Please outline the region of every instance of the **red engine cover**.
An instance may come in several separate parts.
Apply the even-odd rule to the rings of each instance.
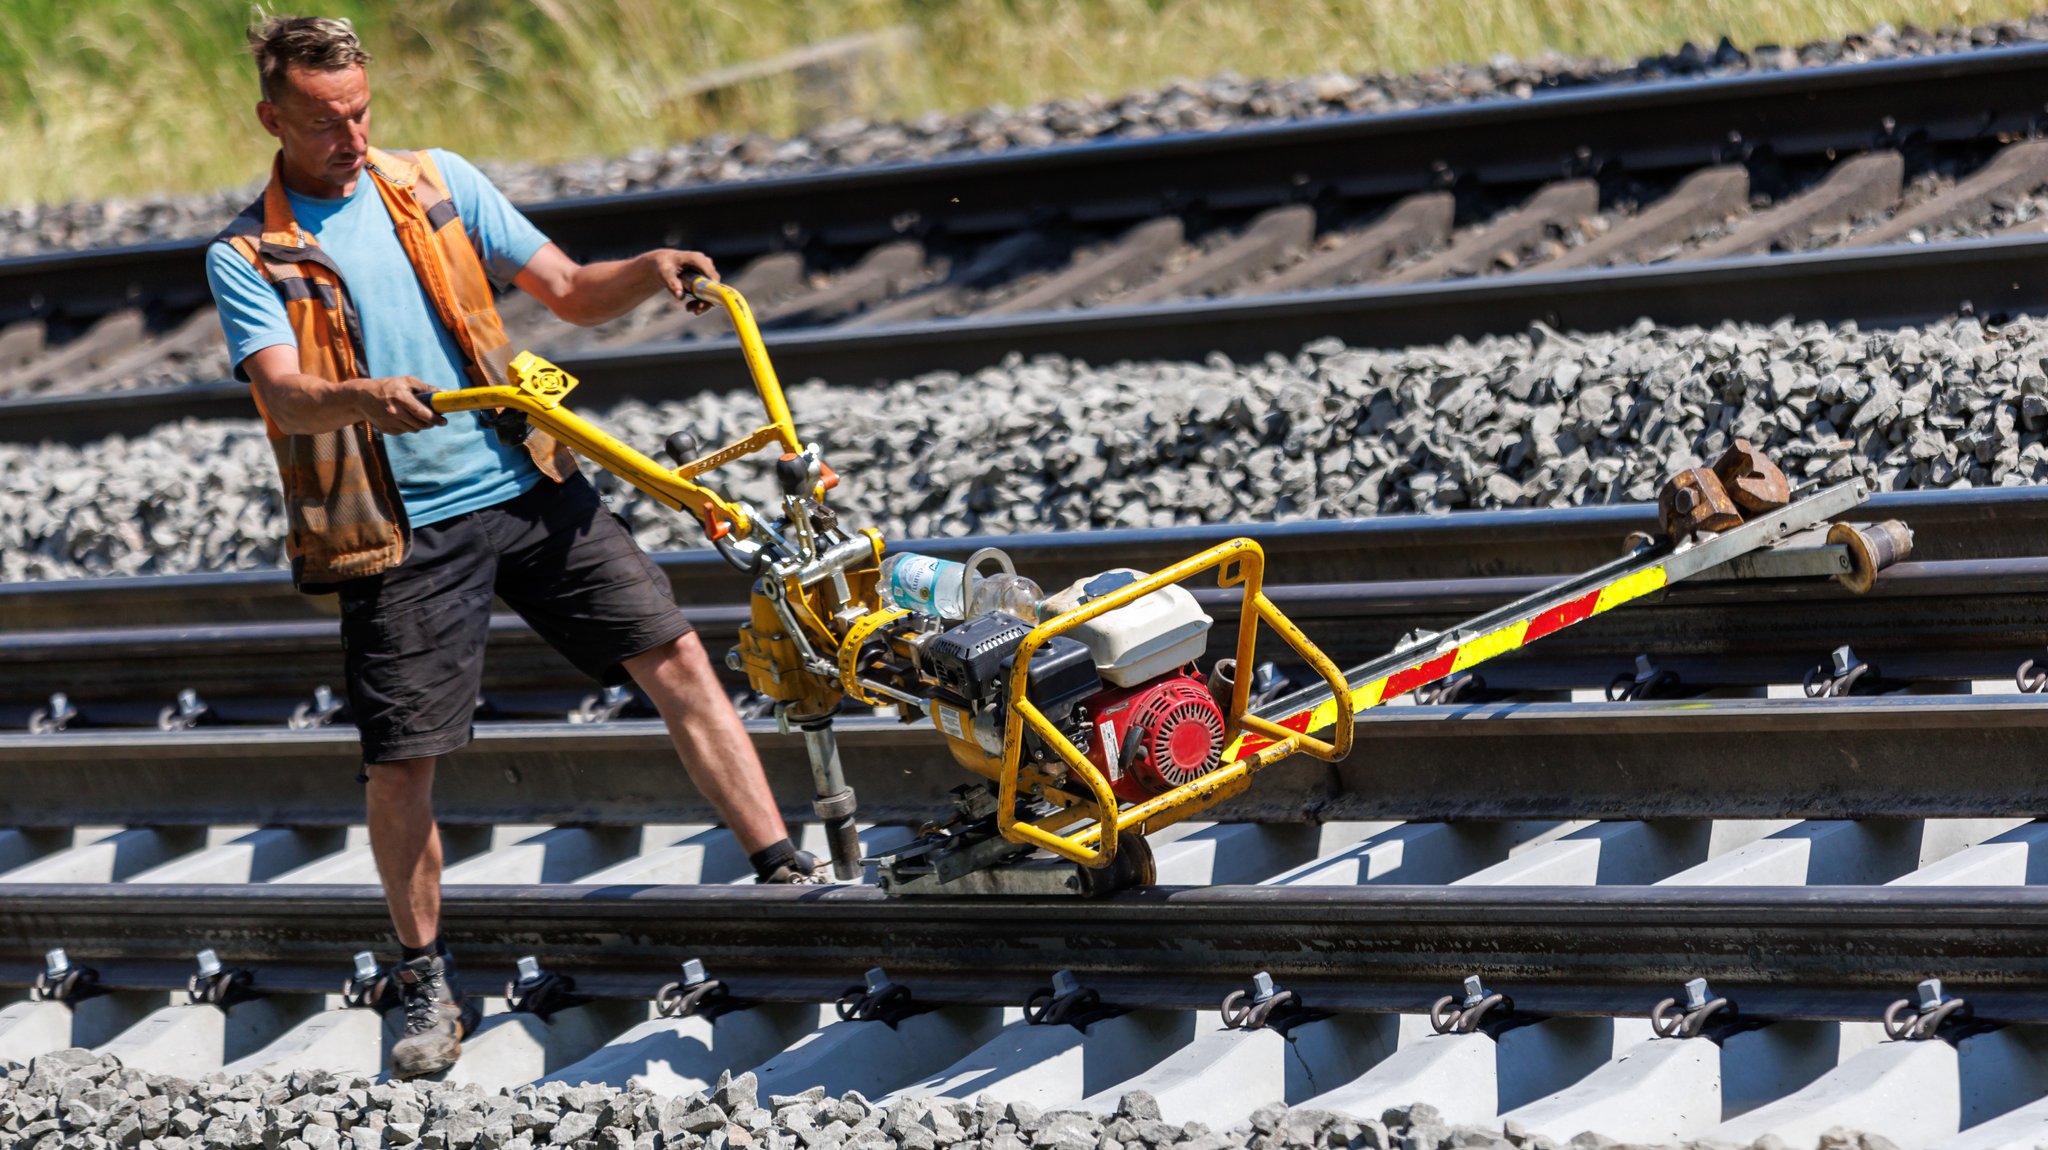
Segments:
[[[1204,683],[1190,676],[1176,675],[1156,679],[1133,688],[1107,690],[1088,701],[1094,730],[1089,757],[1105,771],[1120,798],[1137,802],[1179,786],[1215,768],[1220,761],[1226,724],[1224,716]]]

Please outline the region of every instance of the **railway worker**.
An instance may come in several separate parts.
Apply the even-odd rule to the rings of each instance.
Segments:
[[[463,998],[439,931],[441,846],[430,800],[437,758],[469,743],[493,593],[503,598],[573,664],[607,684],[636,683],[659,710],[692,781],[718,808],[766,883],[822,879],[814,858],[793,848],[748,737],[662,574],[605,507],[568,452],[543,434],[505,443],[477,412],[438,417],[415,393],[503,380],[513,352],[492,302],[491,283],[517,285],[565,320],[589,326],[620,316],[663,289],[682,301],[686,277],[717,272],[700,253],[657,249],[630,259],[580,265],[557,248],[466,160],[445,151],[387,152],[370,147],[369,59],[347,20],[259,15],[248,36],[262,83],[256,118],[280,144],[266,191],[209,246],[206,268],[237,375],[250,382],[281,468],[292,573],[301,591],[338,593],[350,709],[362,739],[368,834],[398,937],[405,1024],[392,1064],[401,1078],[437,1072],[454,1063],[477,1013]]]

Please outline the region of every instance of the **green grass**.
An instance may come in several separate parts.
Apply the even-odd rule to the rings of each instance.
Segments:
[[[716,67],[747,62],[842,34],[908,23],[920,29],[920,47],[845,95],[844,113],[892,118],[1093,93],[1106,95],[1229,71],[1248,76],[1308,74],[1328,70],[1401,72],[1504,54],[1528,56],[1546,49],[1625,60],[1727,35],[1740,45],[1794,44],[1878,25],[1978,23],[2025,14],[2029,6],[2006,0],[937,0],[327,0],[295,10],[350,16],[375,56],[376,139],[389,144],[450,146],[473,156],[546,162],[672,142],[713,131],[788,133],[816,115],[789,81],[763,81],[709,100],[678,95],[676,83]],[[203,189],[247,183],[264,168],[271,146],[254,121],[255,82],[240,36],[250,11],[244,0],[5,0],[0,5],[0,204]]]

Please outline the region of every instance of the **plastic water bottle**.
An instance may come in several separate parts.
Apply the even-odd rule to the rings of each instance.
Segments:
[[[964,565],[958,562],[915,553],[901,552],[884,558],[880,568],[880,591],[885,600],[900,608],[948,620],[964,619],[966,605],[962,580]]]
[[[963,598],[963,564],[933,556],[904,552],[885,557],[879,571],[881,597],[895,606],[953,622],[992,611],[1004,611],[1033,624],[1038,621],[1037,607],[1044,594],[1031,579],[1008,573],[972,577],[966,594]]]
[[[988,612],[1004,612],[1033,625],[1040,621],[1040,602],[1045,597],[1039,586],[1030,578],[1006,572],[999,572],[976,580],[970,598],[970,616],[977,617]]]

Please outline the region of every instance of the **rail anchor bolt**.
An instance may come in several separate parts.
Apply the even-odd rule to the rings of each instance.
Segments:
[[[45,969],[37,977],[31,989],[31,997],[37,1001],[53,1001],[71,1005],[104,992],[98,985],[98,973],[95,969],[74,965],[64,948],[53,948],[45,953]]]
[[[1804,676],[1802,684],[1805,695],[1810,698],[1849,697],[1861,683],[1868,694],[1875,687],[1880,677],[1877,667],[1860,659],[1847,644],[1831,651],[1829,663],[1813,667]]]
[[[1886,1034],[1894,1041],[1921,1041],[1936,1037],[1941,1029],[1950,1022],[1961,1023],[1972,1018],[1973,1010],[1963,998],[1945,995],[1939,978],[1922,980],[1915,988],[1915,998],[1902,998],[1892,1003],[1884,1012],[1883,1023]]]
[[[330,725],[344,713],[344,704],[325,683],[315,687],[312,698],[298,704],[288,722],[289,728],[296,730],[316,729]]]
[[[1502,993],[1487,991],[1479,975],[1469,975],[1464,979],[1462,998],[1450,995],[1443,996],[1434,1002],[1429,1013],[1432,1025],[1437,1034],[1468,1034],[1478,1030],[1487,1015],[1498,1008],[1504,1015],[1513,1011],[1513,1000]]]
[[[188,979],[188,1001],[193,1004],[211,1004],[224,1011],[241,1002],[255,999],[259,995],[253,990],[254,974],[246,969],[226,967],[213,948],[207,948],[197,952],[195,973]]]
[[[1736,1005],[1727,998],[1714,995],[1706,979],[1696,977],[1687,981],[1682,988],[1683,1005],[1681,1009],[1678,998],[1666,998],[1657,1003],[1651,1014],[1653,1032],[1660,1038],[1692,1038],[1701,1036],[1709,1022],[1718,1015],[1726,1022],[1732,1020],[1736,1013]]]
[[[65,692],[55,692],[50,695],[47,706],[31,713],[28,726],[32,734],[49,734],[62,732],[74,725],[83,726],[82,716]]]
[[[381,1014],[399,1005],[400,996],[388,970],[379,963],[371,951],[360,951],[353,956],[351,973],[344,980],[341,996],[345,1007],[371,1009]]]
[[[547,1022],[555,1013],[591,1002],[589,997],[575,993],[574,979],[569,976],[544,970],[535,956],[529,955],[516,960],[516,978],[506,984],[505,995],[509,1011],[534,1015]]]
[[[739,1006],[721,981],[709,978],[701,958],[691,958],[681,963],[681,979],[662,985],[655,997],[655,1004],[663,1017],[678,1018],[702,1015],[708,1018]]]
[[[1680,686],[1680,678],[1677,673],[1657,667],[1647,653],[1639,653],[1635,658],[1635,669],[1633,673],[1624,672],[1614,677],[1607,686],[1605,694],[1609,701],[1638,701],[1667,697]]]
[[[838,1016],[845,1021],[880,1021],[893,1026],[903,1019],[932,1008],[914,1002],[910,988],[894,983],[880,966],[866,971],[864,985],[848,988],[835,1003]]]
[[[211,708],[193,688],[180,689],[174,704],[161,709],[158,718],[159,729],[166,731],[189,731],[216,718]]]
[[[1122,1009],[1103,1005],[1099,993],[1083,986],[1071,970],[1062,969],[1053,973],[1051,986],[1034,991],[1023,1004],[1026,1022],[1033,1025],[1050,1025],[1067,1024],[1083,1030],[1095,1022],[1122,1014]]]
[[[1307,1009],[1294,991],[1279,988],[1268,971],[1255,973],[1251,988],[1234,991],[1221,1002],[1220,1011],[1225,1027],[1241,1030],[1273,1029],[1284,1034],[1292,1026],[1328,1015]]]

